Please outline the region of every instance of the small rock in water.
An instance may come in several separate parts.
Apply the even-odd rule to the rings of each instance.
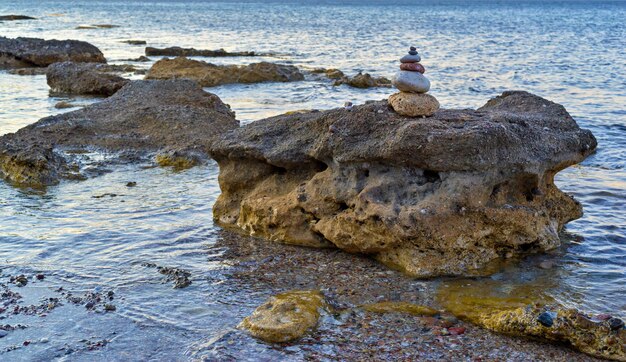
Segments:
[[[18,287],[22,287],[28,284],[28,279],[27,277],[23,275],[18,275],[20,276],[16,277],[14,282]]]
[[[116,310],[116,306],[112,304],[105,304],[104,308],[106,312],[107,311],[114,311]]]
[[[39,341],[39,343],[48,343],[49,341],[49,339],[44,337],[45,338],[41,338]]]
[[[344,103],[344,108],[347,110],[351,110],[353,107],[353,103],[348,101]]]
[[[550,269],[554,267],[554,262],[552,261],[544,261],[540,263],[540,267],[543,269]]]
[[[537,321],[541,324],[546,327],[551,327],[554,323],[554,318],[553,313],[549,312],[542,312],[537,319]]]
[[[613,317],[609,314],[598,314],[596,317],[597,321],[598,320],[604,321],[612,318]]]
[[[0,338],[1,338],[5,337],[8,333],[7,331],[1,330],[0,331]]]
[[[46,275],[39,273],[41,274],[37,274],[36,277],[37,280],[44,280],[45,276]]]
[[[133,181],[129,181],[131,182],[127,182],[126,185],[128,187],[133,187],[137,185],[137,182]]]
[[[611,330],[618,330],[622,328],[624,328],[624,321],[618,318],[614,317],[613,317],[608,320],[609,328],[610,326]]]

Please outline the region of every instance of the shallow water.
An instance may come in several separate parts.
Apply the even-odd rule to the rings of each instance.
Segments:
[[[124,44],[122,40],[141,39],[156,47],[179,45],[205,49],[250,50],[280,54],[267,60],[294,64],[303,67],[334,67],[352,75],[360,70],[390,77],[409,44],[419,46],[434,94],[444,107],[477,107],[506,89],[524,89],[564,105],[583,127],[591,129],[598,139],[598,152],[583,163],[557,174],[557,184],[582,202],[586,216],[569,224],[563,234],[564,246],[548,255],[526,258],[490,278],[503,294],[511,283],[529,284],[564,304],[592,312],[607,312],[626,317],[626,132],[626,58],[624,50],[626,2],[490,2],[427,1],[418,6],[408,1],[356,1],[340,6],[325,2],[308,3],[177,1],[18,1],[0,2],[0,14],[35,15],[39,20],[0,23],[0,35],[86,40],[101,48],[111,63],[143,55],[143,47]],[[210,209],[219,192],[215,163],[178,173],[163,169],[134,166],[111,167],[111,172],[83,182],[64,182],[43,194],[17,189],[0,182],[0,266],[3,276],[44,272],[45,282],[32,282],[18,291],[35,301],[61,286],[77,294],[97,288],[116,290],[116,313],[77,313],[85,309],[66,303],[45,317],[14,316],[9,321],[32,326],[0,338],[0,360],[5,349],[26,339],[50,338],[50,343],[36,344],[4,354],[9,359],[46,359],[56,355],[73,360],[124,359],[182,359],[210,357],[213,342],[232,332],[236,323],[267,295],[264,291],[229,284],[220,246],[221,229],[213,224]],[[243,123],[292,110],[337,107],[349,100],[355,103],[388,97],[390,89],[361,90],[314,80],[295,83],[221,86],[207,89],[229,103]],[[12,132],[47,115],[60,112],[53,105],[64,97],[49,97],[45,76],[19,76],[0,73],[0,134]],[[184,268],[192,273],[192,286],[182,290],[173,289],[163,276],[141,264],[147,262]],[[244,356],[263,356],[268,359],[285,355],[262,344],[249,344]],[[111,339],[107,348],[90,351],[80,339]],[[75,30],[75,26],[106,23],[122,25],[114,29]],[[217,63],[249,63],[257,58],[221,58],[208,60]],[[70,98],[83,105],[99,99]],[[549,269],[537,268],[546,259],[555,265]],[[137,181],[137,187],[127,188],[126,181]],[[152,63],[133,63],[144,68]],[[118,195],[94,198],[108,193]]]

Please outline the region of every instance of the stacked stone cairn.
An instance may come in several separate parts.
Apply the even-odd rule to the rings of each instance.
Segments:
[[[440,107],[439,103],[433,95],[426,94],[430,88],[430,81],[423,75],[425,68],[420,64],[421,58],[415,47],[410,47],[409,53],[400,59],[400,70],[394,77],[392,81],[393,86],[401,91],[390,96],[388,101],[391,106],[398,114],[411,117],[430,116],[434,114]]]

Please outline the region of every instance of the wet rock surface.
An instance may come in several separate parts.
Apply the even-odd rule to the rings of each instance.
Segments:
[[[116,69],[106,64],[87,63],[61,62],[50,65],[47,69],[46,76],[47,82],[53,92],[58,93],[93,95],[101,95],[108,96],[112,95],[125,85],[131,81],[112,73],[108,73]]]
[[[241,83],[284,82],[299,81],[304,79],[303,75],[295,66],[278,64],[266,62],[255,63],[243,66],[233,65],[216,65],[183,57],[179,57],[174,59],[163,59],[158,61],[151,67],[146,76],[146,79],[177,79],[182,78],[197,81],[201,86],[210,87],[224,84]]]
[[[192,281],[190,280],[191,274],[190,272],[182,269],[177,268],[160,266],[153,263],[143,263],[142,266],[150,268],[154,268],[161,274],[166,276],[166,281],[173,282],[174,284],[174,288],[177,289],[184,288],[191,285]]]
[[[248,317],[241,322],[240,327],[247,330],[255,337],[265,341],[275,343],[292,341],[300,338],[317,325],[321,310],[325,304],[323,294],[318,291],[290,291],[271,297],[267,302],[260,306]]]
[[[240,228],[253,235],[285,243],[318,247],[337,247],[346,251],[371,255],[387,265],[418,277],[445,275],[482,275],[492,273],[487,267],[507,257],[552,249],[561,244],[558,233],[565,223],[582,216],[582,207],[572,197],[560,191],[553,183],[554,174],[566,167],[581,161],[597,147],[592,132],[580,129],[562,106],[525,92],[506,92],[477,110],[441,110],[429,119],[406,119],[390,110],[387,102],[374,102],[354,108],[280,116],[258,121],[227,133],[211,146],[211,154],[220,166],[220,185],[222,192],[214,207],[214,218],[222,225]]]
[[[437,299],[447,310],[465,320],[497,332],[514,336],[561,343],[592,356],[621,361],[626,360],[626,330],[621,319],[607,315],[592,316],[577,310],[563,307],[538,291],[528,290],[520,286],[505,285],[506,294],[494,293],[494,284],[505,284],[505,282],[496,283],[492,282],[482,283],[478,281],[455,281],[438,290]]]
[[[274,243],[269,241],[242,236],[237,233],[222,231],[220,241],[211,249],[224,252],[218,259],[231,267],[225,270],[228,290],[236,290],[249,296],[250,302],[246,315],[272,296],[293,290],[319,290],[324,294],[328,310],[322,314],[316,327],[296,341],[278,344],[259,350],[258,345],[245,331],[228,333],[211,343],[212,354],[224,359],[238,360],[252,358],[303,360],[333,360],[340,356],[344,360],[458,360],[460,355],[469,360],[596,361],[594,359],[560,345],[551,345],[531,340],[500,335],[458,319],[443,310],[433,298],[434,283],[417,280],[388,269],[372,259],[331,249],[314,249]],[[223,278],[216,276],[208,282],[217,282]],[[373,311],[363,310],[365,305],[372,305]],[[438,312],[434,315],[426,315],[423,311]],[[412,313],[415,307],[420,313]]]
[[[176,57],[181,56],[193,56],[216,57],[239,56],[256,56],[255,52],[251,51],[235,52],[228,52],[223,49],[213,50],[206,50],[191,48],[173,47],[161,48],[149,47],[145,47],[145,55],[150,56],[172,56]]]
[[[45,67],[53,63],[66,61],[106,63],[106,59],[98,48],[91,44],[83,41],[73,40],[47,40],[36,38],[27,38],[21,37],[13,39],[4,37],[0,37],[0,69],[36,67]]]
[[[159,151],[171,150],[205,157],[213,136],[238,126],[233,113],[217,96],[203,91],[196,83],[186,80],[154,81],[132,81],[108,99],[73,112],[47,117],[14,133],[0,137],[0,176],[17,185],[36,187],[55,184],[62,178],[81,179],[85,177],[81,172],[81,154],[86,150],[99,150],[109,152],[116,152],[128,162],[137,162],[154,157]]]

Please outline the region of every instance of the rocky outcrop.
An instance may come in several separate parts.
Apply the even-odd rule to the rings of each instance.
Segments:
[[[26,20],[36,20],[36,18],[28,16],[22,15],[0,15],[0,21],[7,21]]]
[[[60,62],[50,65],[47,69],[46,76],[47,82],[53,92],[60,93],[90,95],[100,95],[109,96],[115,93],[130,81],[115,74],[107,73],[115,69],[105,64],[89,63]]]
[[[175,79],[182,78],[195,80],[201,85],[205,87],[215,86],[224,84],[239,83],[282,82],[287,82],[303,80],[304,76],[295,66],[278,64],[265,62],[255,63],[244,66],[232,65],[215,65],[201,61],[193,60],[181,57],[173,59],[163,59],[156,62],[151,68],[146,76],[146,79]]]
[[[499,259],[530,252],[540,252],[557,247],[560,243],[558,232],[564,224],[583,215],[581,205],[554,185],[553,178],[557,172],[584,159],[596,149],[596,141],[591,132],[581,129],[562,106],[525,92],[506,92],[477,110],[441,110],[429,118],[405,118],[392,111],[386,101],[372,102],[353,108],[279,116],[255,122],[225,134],[209,151],[219,164],[221,194],[214,207],[214,217],[221,225],[241,228],[251,234],[286,243],[318,247],[337,247],[346,251],[371,255],[387,265],[418,277],[445,275],[480,275],[486,273],[483,267]]]
[[[251,51],[235,52],[228,52],[223,49],[213,50],[206,50],[190,48],[172,47],[165,48],[145,47],[145,56],[172,56],[176,57],[183,56],[193,56],[216,57],[239,56],[256,56],[255,52]]]
[[[12,39],[4,37],[0,37],[0,69],[36,67],[45,67],[53,63],[66,61],[106,63],[106,59],[98,48],[89,43],[75,40],[47,40],[35,38],[18,38]]]
[[[387,87],[391,87],[392,84],[390,80],[384,77],[374,77],[367,73],[359,73],[353,77],[344,76],[338,79],[334,83],[334,85],[337,86],[344,84],[352,87],[359,88]],[[336,75],[336,73],[327,73],[327,76],[331,76]]]
[[[334,86],[345,85],[357,88],[387,87],[391,87],[392,81],[384,77],[376,77],[372,76],[368,73],[364,73],[360,72],[351,77],[344,74],[341,70],[333,68],[328,69],[322,68],[317,68],[310,71],[313,75],[323,75],[329,79],[334,80]]]
[[[325,303],[324,297],[322,293],[318,291],[291,291],[271,297],[267,302],[257,308],[250,316],[245,318],[238,327],[248,330],[254,337],[270,343],[279,343],[292,341],[302,337],[310,330],[316,327],[320,316],[320,310],[324,307]]]
[[[184,80],[171,81],[133,81],[125,86],[111,97],[100,102],[69,113],[47,117],[14,133],[0,137],[0,176],[15,184],[37,187],[58,183],[61,178],[82,178],[87,175],[80,160],[71,157],[69,151],[96,150],[118,153],[135,162],[144,161],[161,152],[176,150],[179,157],[184,154],[194,158],[205,157],[212,137],[239,126],[232,111],[215,95],[205,92],[195,82]]]

